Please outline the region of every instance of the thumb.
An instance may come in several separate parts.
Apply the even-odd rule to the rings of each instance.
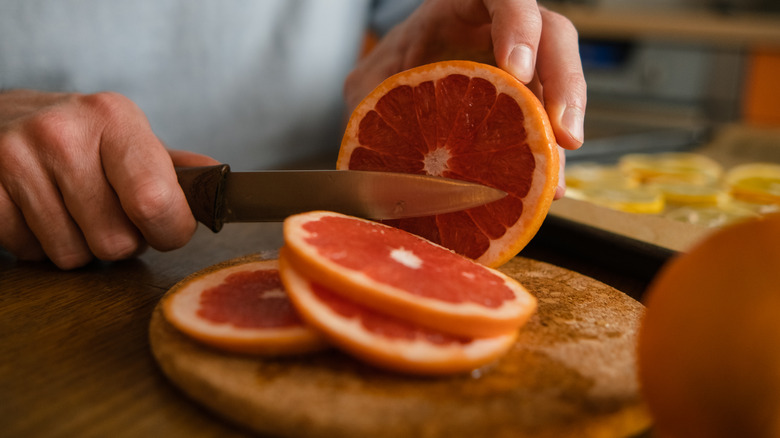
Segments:
[[[220,164],[220,162],[208,156],[190,151],[170,149],[167,149],[175,167],[189,167],[208,166]]]

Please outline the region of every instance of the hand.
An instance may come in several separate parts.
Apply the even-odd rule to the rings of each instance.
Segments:
[[[406,20],[389,32],[357,66],[345,82],[345,97],[350,108],[356,107],[360,100],[388,76],[415,66],[447,59],[468,59],[493,64],[505,70],[530,87],[542,101],[548,113],[558,144],[565,149],[575,149],[581,146],[584,138],[583,125],[586,103],[586,87],[579,54],[577,31],[568,19],[537,4],[536,0],[427,0]],[[565,189],[563,170],[565,159],[561,149],[561,170],[556,199],[563,196]]]
[[[95,257],[105,260],[117,260],[135,255],[148,245],[161,250],[170,250],[184,245],[194,233],[196,223],[176,179],[172,157],[153,133],[142,111],[125,97],[114,93],[101,93],[89,95],[35,92],[27,89],[0,93],[0,225],[0,245],[23,260],[37,260],[47,256],[63,270],[83,266]],[[173,157],[183,164],[200,165],[214,164],[215,160],[195,154],[174,151]]]

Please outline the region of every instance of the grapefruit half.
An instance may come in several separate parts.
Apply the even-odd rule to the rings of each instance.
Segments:
[[[285,246],[282,251],[289,264],[304,276],[361,305],[443,332],[462,336],[479,337],[502,335],[523,325],[537,308],[536,299],[518,282],[498,271],[480,264],[423,238],[400,229],[375,222],[332,212],[318,211],[289,216],[284,223]]]
[[[278,262],[274,260],[258,261],[242,261],[236,264],[218,265],[202,274],[186,279],[174,287],[163,303],[163,313],[168,321],[182,332],[203,343],[222,350],[241,353],[271,355],[294,354],[323,349],[328,345],[323,336],[302,321],[292,305],[279,277]]]
[[[468,61],[443,61],[410,69],[388,78],[367,96],[352,113],[342,141],[337,163],[339,169],[373,170],[433,175],[479,183],[500,189],[509,194],[504,199],[464,211],[428,217],[397,220],[388,223],[417,234],[491,267],[499,266],[518,253],[537,232],[550,207],[558,182],[559,158],[556,141],[547,115],[541,103],[531,91],[511,75],[496,67]]]
[[[491,362],[503,354],[512,346],[517,334],[517,329],[495,337],[476,339],[456,336],[425,328],[411,322],[370,309],[344,297],[333,291],[304,277],[291,266],[283,254],[280,258],[281,276],[292,300],[305,320],[326,335],[333,344],[363,361],[388,370],[425,375],[438,375],[469,371]]]

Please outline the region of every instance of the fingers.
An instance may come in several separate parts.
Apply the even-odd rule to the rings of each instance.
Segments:
[[[543,24],[540,12],[535,0],[485,0],[484,4],[492,20],[491,32],[496,62],[499,67],[507,71],[524,83],[529,83],[534,77],[537,52]]]
[[[0,185],[0,222],[3,226],[6,232],[0,234],[0,247],[5,248],[21,260],[41,260],[45,258],[45,254],[37,239],[27,225],[22,214],[3,187]]]
[[[9,92],[0,97],[0,224],[0,244],[21,259],[39,259],[44,253],[60,268],[69,269],[84,265],[95,257],[105,260],[116,260],[135,255],[146,247],[146,241],[155,248],[165,250],[176,248],[187,242],[197,227],[176,178],[171,159],[164,147],[152,132],[144,115],[132,102],[119,95],[107,93],[86,96],[25,92]],[[185,162],[210,164],[212,160],[204,156],[186,155]]]
[[[65,176],[60,170],[55,173],[58,186],[66,209],[82,233],[87,244],[89,251],[101,260],[118,260],[132,257],[143,245],[143,239],[137,228],[124,213],[116,194],[108,183],[99,165],[83,166],[81,172],[68,172]]]
[[[579,54],[578,35],[574,26],[567,18],[537,5],[535,0],[485,0],[484,4],[491,18],[494,53],[498,66],[506,70],[526,84],[532,83],[536,72],[541,87],[544,104],[549,116],[559,145],[567,149],[575,149],[581,146],[584,140],[584,118],[586,102],[586,86]]]
[[[577,31],[568,19],[552,11],[541,9],[544,28],[540,39],[537,63],[537,71],[543,90],[544,104],[550,118],[559,145],[567,149],[575,149],[581,146],[584,140],[584,119],[587,96],[586,85],[580,59]]]
[[[0,215],[4,220],[4,227],[2,231],[2,245],[22,259],[38,259],[45,252],[53,262],[63,269],[70,269],[87,263],[92,257],[81,233],[66,210],[58,191],[54,186],[49,176],[36,162],[36,157],[23,147],[21,139],[5,139],[0,147],[3,152],[1,180],[3,188],[0,194]]]
[[[32,225],[42,217],[50,217],[51,231],[43,231],[33,227],[44,247],[54,245],[64,246],[81,255],[78,259],[83,264],[89,261],[93,255],[103,260],[118,260],[134,255],[142,245],[142,239],[137,229],[124,213],[114,191],[106,180],[97,150],[101,136],[96,128],[84,122],[89,116],[82,114],[90,108],[78,107],[72,111],[63,106],[47,111],[45,116],[29,124],[30,133],[28,137],[31,149],[38,152],[39,166],[29,171],[42,173],[37,178],[49,182],[48,187],[42,191],[53,211],[50,216],[44,215],[42,207],[33,207],[37,211],[27,211],[25,215]],[[62,266],[61,256],[53,256],[52,260]]]
[[[138,108],[121,96],[109,92],[93,96],[91,104],[101,109],[101,112],[115,115],[104,128],[100,146],[100,156],[107,180],[118,196],[122,209],[152,247],[161,250],[170,250],[183,246],[193,235],[197,225],[177,180],[171,157],[151,130],[146,119]]]

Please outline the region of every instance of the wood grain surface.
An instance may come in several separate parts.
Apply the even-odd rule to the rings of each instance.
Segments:
[[[224,353],[196,343],[166,322],[158,304],[150,323],[150,341],[155,358],[168,377],[196,401],[232,421],[268,435],[295,437],[389,437],[412,436],[439,437],[623,437],[638,434],[649,427],[649,418],[639,397],[635,371],[634,345],[643,306],[616,289],[585,276],[542,262],[516,257],[501,269],[523,283],[539,300],[539,311],[522,330],[514,349],[497,362],[467,375],[439,378],[409,377],[372,368],[336,350],[290,358],[272,359]]]
[[[31,263],[19,262],[0,248],[0,401],[0,435],[8,438],[96,437],[129,438],[155,436],[175,438],[248,437],[257,435],[194,402],[166,378],[153,358],[149,344],[150,319],[156,306],[167,290],[186,276],[219,262],[247,254],[278,249],[282,242],[281,224],[227,224],[218,234],[201,226],[191,242],[181,249],[163,253],[150,249],[135,259],[113,263],[96,262],[75,271],[61,271],[49,262]],[[594,264],[590,258],[575,258],[539,244],[536,238],[522,253],[527,257],[547,261],[588,275],[637,297],[646,285],[646,280],[621,270]]]

